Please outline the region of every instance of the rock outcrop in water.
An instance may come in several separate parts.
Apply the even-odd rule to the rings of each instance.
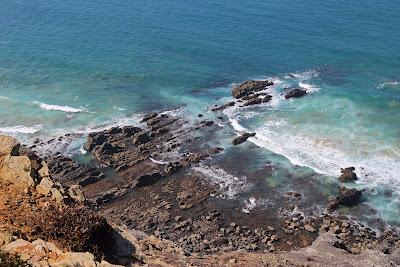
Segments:
[[[307,91],[302,89],[303,88],[293,88],[295,89],[291,89],[285,94],[285,98],[287,99],[292,98],[299,98],[307,94]]]
[[[243,133],[243,134],[233,139],[232,142],[233,145],[238,145],[246,141],[247,141],[247,139],[256,135],[256,133]]]
[[[360,199],[362,195],[362,191],[355,189],[349,189],[345,187],[340,187],[339,190],[339,194],[337,197],[331,198],[328,204],[328,210],[333,210],[339,206],[339,205],[348,206],[353,206],[359,203]]]
[[[264,90],[267,87],[273,85],[272,81],[265,80],[263,81],[251,80],[243,83],[234,87],[232,90],[232,95],[237,99],[247,96],[256,92]]]
[[[348,167],[346,168],[342,168],[341,171],[341,176],[339,177],[339,181],[342,182],[352,182],[357,180],[358,179],[356,174],[355,171],[354,173],[355,169],[354,167]]]

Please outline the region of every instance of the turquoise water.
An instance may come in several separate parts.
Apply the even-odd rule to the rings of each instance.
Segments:
[[[207,113],[206,106],[229,99],[231,84],[252,78],[272,78],[278,82],[273,90],[274,102],[264,107],[225,111],[238,131],[244,128],[258,133],[253,143],[284,156],[297,165],[309,167],[322,174],[336,176],[341,167],[353,165],[361,178],[358,186],[372,189],[368,202],[389,222],[397,222],[399,206],[397,192],[400,187],[400,45],[400,4],[395,1],[295,1],[175,1],[92,1],[49,1],[0,0],[0,131],[14,134],[25,140],[71,132],[83,133],[111,125],[135,123],[139,114],[154,109],[160,110],[179,107],[188,113]],[[278,96],[285,86],[299,84],[313,91],[308,97],[293,101],[285,101]],[[380,192],[384,187],[394,190],[395,197],[385,199]]]

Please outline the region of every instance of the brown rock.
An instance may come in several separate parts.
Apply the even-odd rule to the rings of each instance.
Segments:
[[[33,187],[35,184],[35,182],[31,176],[31,163],[30,159],[26,156],[5,156],[0,162],[0,177],[4,180],[9,182],[17,186],[27,188]]]
[[[342,182],[350,182],[355,181],[357,180],[357,176],[354,172],[355,168],[353,167],[348,167],[346,168],[342,168],[341,171],[341,176],[339,177],[339,181]]]
[[[266,81],[259,81],[251,80],[243,83],[239,85],[234,87],[232,90],[232,94],[236,99],[241,98],[252,93],[263,90],[268,86],[274,85],[272,81],[264,80]]]

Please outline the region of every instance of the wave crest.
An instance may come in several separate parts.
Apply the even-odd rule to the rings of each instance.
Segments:
[[[41,130],[42,126],[43,125],[35,125],[30,127],[21,125],[17,125],[19,126],[5,127],[0,128],[0,132],[4,133],[13,134],[19,134],[17,133],[24,134],[32,134],[37,132]]]
[[[83,108],[75,108],[67,106],[55,105],[48,104],[41,102],[36,101],[33,103],[37,105],[41,108],[45,110],[56,111],[60,111],[70,113],[72,113],[87,112],[87,110]]]

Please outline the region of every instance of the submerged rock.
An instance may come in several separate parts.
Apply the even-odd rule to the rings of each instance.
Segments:
[[[236,102],[232,101],[230,102],[229,102],[225,104],[218,106],[214,106],[212,109],[211,107],[211,111],[221,111],[227,108],[235,105],[235,103]]]
[[[256,135],[256,133],[246,133],[242,134],[243,135],[237,137],[232,140],[233,145],[238,145],[246,141],[247,139]]]
[[[286,99],[293,98],[299,98],[307,94],[307,91],[300,88],[297,88],[293,89],[286,93],[285,96]]]
[[[241,98],[255,92],[263,90],[267,87],[272,85],[275,84],[271,81],[266,80],[262,81],[249,80],[239,85],[234,87],[232,90],[232,94],[236,99]]]
[[[350,182],[355,181],[357,180],[357,176],[354,172],[355,168],[353,167],[348,167],[346,168],[342,168],[341,171],[341,176],[339,177],[339,181],[342,182]]]

